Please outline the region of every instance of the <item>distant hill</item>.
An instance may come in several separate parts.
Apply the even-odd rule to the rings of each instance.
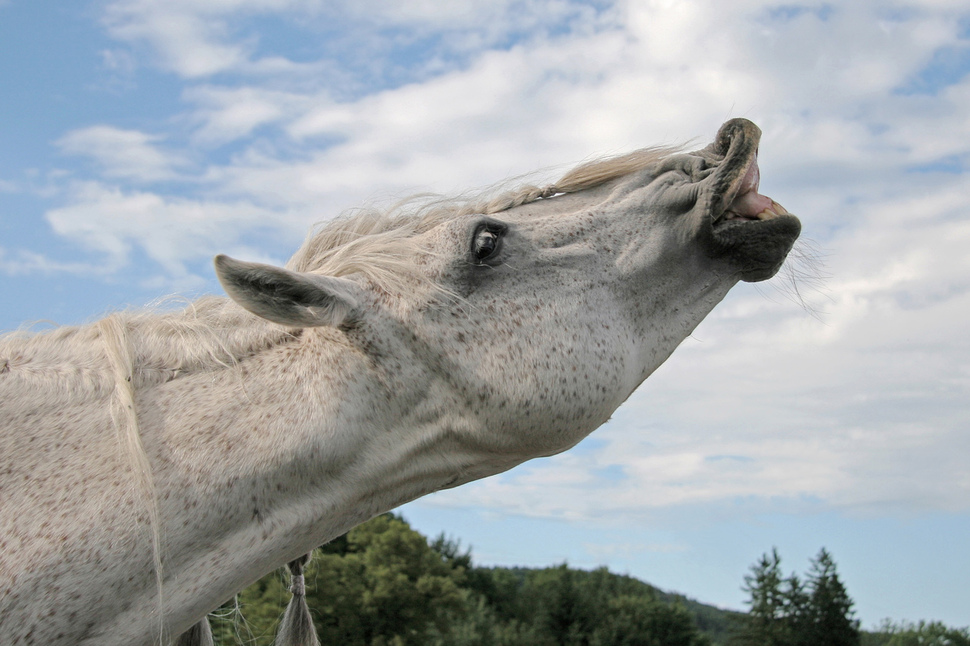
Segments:
[[[526,581],[547,572],[566,569],[572,574],[575,583],[585,581],[595,576],[604,577],[611,582],[605,587],[620,591],[624,594],[629,594],[651,598],[666,605],[683,608],[700,634],[707,637],[711,646],[726,646],[733,624],[743,613],[723,609],[703,603],[676,592],[667,592],[629,575],[613,573],[604,568],[591,571],[569,568],[564,564],[553,568],[473,568],[478,572],[487,572],[494,576],[500,572],[507,572],[525,587]]]
[[[664,592],[631,576],[612,573],[605,568],[588,571],[561,565],[546,568],[482,567],[474,565],[470,550],[461,551],[459,542],[442,536],[430,541],[394,514],[381,515],[317,550],[306,570],[307,602],[322,643],[346,646],[594,646],[661,644],[665,646],[720,646],[726,643],[734,614],[673,593]],[[275,572],[255,583],[210,617],[216,644],[223,646],[239,644],[270,646],[288,596],[285,579]]]
[[[737,611],[725,610],[712,605],[708,605],[680,594],[671,592],[663,592],[658,590],[659,597],[667,603],[680,603],[687,609],[699,631],[710,638],[713,645],[718,646],[726,646],[732,627],[743,614]]]
[[[403,518],[385,513],[315,551],[306,571],[306,600],[322,643],[353,646],[727,646],[731,634],[748,615],[711,606],[673,592],[666,592],[628,575],[612,573],[605,568],[582,570],[562,565],[540,568],[475,566],[470,549],[462,550],[460,542],[442,535],[431,540],[411,528]],[[287,578],[274,572],[250,586],[210,616],[216,646],[271,646],[284,607],[290,597]],[[970,646],[970,633],[965,629],[954,630],[937,623],[898,624],[886,623],[879,632],[862,632],[862,646]]]

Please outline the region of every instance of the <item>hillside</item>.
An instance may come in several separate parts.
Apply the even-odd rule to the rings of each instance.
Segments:
[[[316,551],[306,571],[307,601],[322,643],[352,646],[539,646],[565,644],[604,646],[615,644],[662,644],[666,646],[701,646],[726,644],[733,614],[660,589],[629,576],[612,573],[605,568],[587,571],[561,565],[545,568],[475,567],[469,550],[462,551],[458,542],[442,536],[430,541],[397,516],[385,513]],[[276,572],[260,580],[210,617],[217,645],[227,646],[241,643],[269,646],[288,597],[284,578]]]

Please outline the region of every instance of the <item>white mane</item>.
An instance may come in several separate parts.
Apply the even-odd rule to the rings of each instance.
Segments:
[[[587,190],[658,163],[678,149],[669,147],[650,147],[623,155],[601,159],[580,165],[567,173],[557,183],[545,186],[525,185],[509,191],[490,190],[477,195],[458,198],[444,198],[433,195],[418,195],[404,200],[385,211],[363,209],[330,221],[313,231],[287,264],[287,268],[302,272],[316,272],[331,276],[364,275],[369,281],[387,291],[396,292],[406,288],[405,278],[420,281],[423,275],[416,271],[411,260],[415,251],[412,239],[450,219],[476,214],[495,214],[542,199]]]
[[[675,148],[646,148],[624,155],[597,160],[575,167],[554,184],[542,188],[530,184],[494,195],[492,191],[470,197],[449,199],[433,196],[413,196],[385,211],[359,210],[324,223],[314,230],[286,265],[289,269],[339,277],[359,274],[388,292],[399,292],[423,278],[411,261],[416,250],[413,238],[448,220],[472,214],[494,214],[538,200],[589,189],[653,165],[675,152]],[[162,311],[156,308],[119,312],[112,315],[133,351],[128,368],[134,387],[167,381],[185,373],[234,365],[242,358],[294,338],[294,333],[250,314],[227,298],[206,296],[177,311]],[[0,336],[0,374],[15,369],[22,377],[65,384],[74,392],[105,393],[115,387],[112,366],[118,364],[107,356],[103,326],[96,324],[62,327],[39,333],[15,332]]]

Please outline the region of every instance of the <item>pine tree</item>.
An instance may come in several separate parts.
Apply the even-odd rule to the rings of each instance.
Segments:
[[[819,646],[811,641],[811,633],[809,629],[812,615],[810,594],[798,576],[793,573],[785,581],[785,588],[783,592],[784,606],[783,614],[787,632],[787,643],[793,646]]]
[[[742,589],[748,593],[750,610],[741,620],[741,626],[731,637],[730,643],[739,646],[859,646],[861,638],[858,621],[853,618],[852,601],[839,578],[834,560],[824,548],[813,561],[805,584],[795,573],[783,579],[777,549],[773,549],[770,555],[766,554],[751,568],[751,573],[745,576],[745,584]]]
[[[781,560],[776,547],[770,554],[764,554],[756,564],[751,567],[751,573],[744,577],[745,584],[742,588],[749,596],[748,604],[751,610],[743,617],[740,629],[732,636],[731,643],[740,646],[788,646],[790,642],[788,626],[786,620],[786,601],[781,570]]]
[[[834,561],[829,553],[823,548],[811,563],[808,586],[810,592],[809,605],[809,620],[805,636],[809,639],[801,643],[814,644],[824,644],[828,646],[859,646],[860,642],[859,622],[853,618],[853,602],[839,578]]]
[[[546,569],[535,574],[530,581],[531,593],[535,595],[536,602],[536,622],[551,639],[553,643],[565,646],[583,646],[587,643],[586,636],[590,631],[592,615],[598,614],[595,607],[598,600],[587,595],[587,590],[577,582],[577,573],[564,563],[558,567]]]

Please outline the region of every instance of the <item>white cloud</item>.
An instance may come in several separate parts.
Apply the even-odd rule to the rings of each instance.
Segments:
[[[135,0],[130,2],[114,2],[107,7],[105,21],[112,35],[119,39],[130,42],[146,42],[156,49],[164,65],[188,78],[205,76],[240,65],[246,58],[244,49],[238,45],[229,45],[218,42],[218,37],[224,26],[217,16],[208,16],[201,12],[188,11],[183,2],[162,3],[151,0]],[[226,8],[233,8],[225,3],[221,3]]]
[[[0,272],[8,276],[62,273],[97,275],[107,275],[111,270],[95,264],[60,262],[42,254],[20,249],[9,252],[0,246]]]
[[[210,168],[209,179],[227,181],[229,191],[258,191],[260,186],[299,203],[315,201],[332,186],[351,189],[347,197],[429,186],[455,190],[550,164],[582,158],[594,151],[622,150],[649,143],[679,141],[696,133],[708,138],[718,122],[739,113],[755,118],[766,129],[766,178],[774,165],[825,172],[846,182],[864,180],[921,148],[921,160],[960,151],[960,137],[942,136],[939,119],[904,119],[927,112],[918,99],[890,98],[894,114],[881,107],[871,120],[841,116],[870,106],[908,78],[935,49],[956,39],[953,16],[919,14],[907,21],[881,15],[881,4],[838,5],[831,13],[806,11],[790,19],[772,19],[766,4],[754,2],[728,6],[707,2],[681,3],[621,3],[589,20],[595,29],[574,21],[569,32],[551,38],[541,34],[506,50],[485,52],[472,58],[468,65],[414,84],[370,94],[354,101],[338,101],[312,84],[308,89],[283,91],[253,83],[240,87],[211,85],[189,89],[184,97],[195,106],[188,118],[199,125],[194,140],[209,145],[240,140],[269,125],[283,128],[294,140],[278,150],[266,149],[267,137],[249,154],[238,155],[229,166]],[[497,12],[503,17],[488,24],[503,24],[512,20],[504,4],[458,3],[430,16],[431,5],[349,5],[332,11],[374,24],[403,26],[432,33],[468,28]],[[304,15],[328,10],[312,3],[239,1],[165,4],[165,13],[185,13],[215,25],[234,16],[273,11]],[[526,4],[525,24],[548,12],[551,24],[590,10],[570,3]],[[161,5],[146,1],[113,3],[111,15],[121,12],[129,21],[149,23]],[[962,97],[953,97],[940,116],[953,124]],[[873,131],[884,123],[889,130],[874,136]],[[798,188],[810,186],[801,176]]]
[[[107,49],[101,51],[102,64],[106,70],[118,73],[124,76],[131,76],[137,68],[137,64],[135,58],[130,52],[120,49]]]
[[[250,87],[233,88],[214,86],[189,88],[184,94],[184,99],[195,105],[191,119],[200,126],[194,132],[194,140],[210,145],[224,144],[251,136],[255,130],[263,126],[279,123],[299,109],[306,110],[306,104],[313,99],[302,95]]]
[[[108,267],[117,271],[127,266],[136,250],[160,265],[174,278],[183,280],[190,273],[187,264],[209,259],[217,253],[229,253],[269,261],[265,253],[244,242],[247,237],[262,234],[266,245],[290,234],[294,240],[300,240],[303,232],[295,233],[289,220],[284,214],[272,213],[245,203],[211,202],[166,197],[153,193],[137,191],[127,191],[93,182],[75,183],[71,188],[70,204],[48,211],[46,217],[55,233],[72,239],[87,248],[102,255]]]
[[[545,0],[529,2],[472,0],[445,3],[429,2],[394,3],[381,0],[334,2],[319,0],[115,0],[106,7],[104,22],[113,36],[137,46],[145,42],[158,55],[161,65],[188,79],[208,77],[225,71],[255,74],[294,73],[301,75],[320,70],[318,66],[298,64],[284,55],[261,56],[257,54],[259,35],[240,38],[240,23],[255,16],[274,15],[293,18],[293,24],[325,32],[334,44],[333,48],[323,47],[337,56],[349,46],[364,54],[370,50],[379,55],[401,46],[407,47],[428,38],[435,40],[442,54],[460,55],[507,43],[510,37],[545,32],[561,26],[596,23],[598,12],[590,3],[565,0]],[[383,64],[395,68],[393,61],[386,59]],[[327,29],[338,23],[340,30]]]
[[[90,157],[101,165],[105,174],[110,177],[146,182],[176,179],[176,169],[186,163],[181,155],[170,152],[163,152],[155,145],[163,139],[159,136],[146,134],[139,131],[121,129],[105,125],[99,125],[72,131],[56,142],[59,148],[66,154]]]

